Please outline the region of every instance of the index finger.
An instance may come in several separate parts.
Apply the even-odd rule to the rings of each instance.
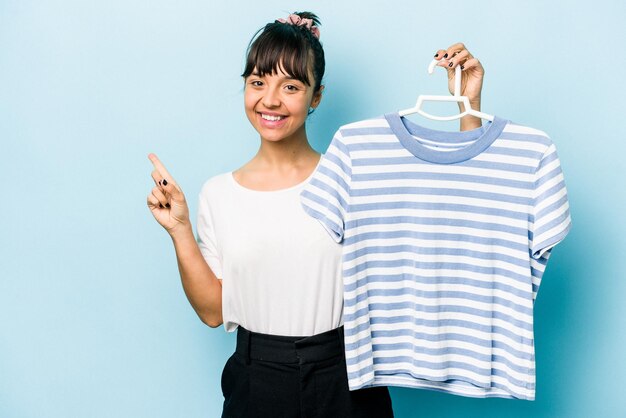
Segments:
[[[148,156],[154,167],[161,175],[162,177],[175,184],[175,182],[173,178],[170,174],[165,167],[154,153],[150,153]]]

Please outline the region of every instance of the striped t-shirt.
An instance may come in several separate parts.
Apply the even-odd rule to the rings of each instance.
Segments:
[[[565,183],[554,144],[544,132],[497,118],[478,129],[462,132],[442,132],[419,127],[396,113],[343,126],[338,130],[312,179],[301,194],[304,209],[323,224],[336,240],[343,243],[343,261],[345,348],[350,389],[388,385],[435,389],[466,396],[535,399],[535,364],[533,326],[533,305],[551,249],[566,236],[571,224]]]

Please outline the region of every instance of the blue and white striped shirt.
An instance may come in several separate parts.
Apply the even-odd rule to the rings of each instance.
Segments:
[[[343,126],[338,130],[312,179],[301,194],[304,209],[323,224],[337,241],[343,244],[344,317],[347,368],[350,389],[386,385],[436,389],[464,396],[535,399],[535,364],[533,326],[533,305],[551,249],[566,236],[571,224],[566,189],[555,146],[544,132],[497,118],[479,129],[462,132],[441,132],[420,127],[395,113]]]

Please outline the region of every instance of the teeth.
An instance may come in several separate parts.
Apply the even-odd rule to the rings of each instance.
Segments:
[[[283,117],[281,116],[276,116],[261,114],[261,117],[266,120],[273,121],[277,121],[283,119]]]

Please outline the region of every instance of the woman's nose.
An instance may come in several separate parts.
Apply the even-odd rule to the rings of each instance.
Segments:
[[[264,106],[270,108],[279,107],[280,105],[280,98],[278,93],[276,89],[272,88],[266,90],[265,94],[262,101]]]

